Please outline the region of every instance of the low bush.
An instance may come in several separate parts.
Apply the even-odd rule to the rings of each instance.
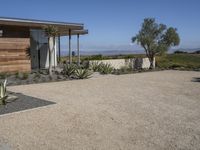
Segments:
[[[5,79],[7,77],[7,73],[0,73],[0,79]]]
[[[179,50],[175,51],[174,50],[174,54],[187,54],[188,52],[183,51]]]
[[[29,75],[29,73],[23,73],[22,76],[22,80],[24,80],[28,79]]]
[[[16,78],[20,78],[20,73],[18,72],[16,72],[15,75]]]
[[[103,58],[105,57],[100,54],[96,55],[93,55],[85,57],[83,60],[100,60],[105,59]]]
[[[127,66],[122,66],[120,69],[121,72],[126,73],[131,72],[133,69],[131,67]]]
[[[40,72],[36,72],[34,76],[34,79],[38,78],[42,77],[41,76]]]
[[[24,80],[28,79],[29,75],[29,73],[25,72],[24,73],[16,72],[15,74],[15,78],[22,80]]]
[[[200,67],[200,55],[196,54],[169,54],[165,56],[157,56],[156,59],[156,65],[158,68],[167,69],[190,70],[198,70]]]
[[[119,69],[114,69],[113,74],[119,75],[122,74],[126,74],[133,73],[134,72],[132,68],[130,67],[132,66],[123,66]]]

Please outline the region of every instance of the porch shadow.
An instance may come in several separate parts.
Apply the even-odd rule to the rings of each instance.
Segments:
[[[28,96],[26,95],[24,95],[20,93],[13,93],[11,94],[18,97],[15,101],[8,103],[5,105],[0,105],[0,115],[6,114],[9,113],[17,112],[30,109],[41,107],[49,105],[55,104],[57,103],[53,102],[37,98]]]

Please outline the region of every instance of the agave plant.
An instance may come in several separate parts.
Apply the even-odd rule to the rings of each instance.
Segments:
[[[99,72],[102,74],[111,74],[113,71],[114,70],[112,66],[110,65],[112,64],[105,63],[107,64],[101,63]]]
[[[92,73],[93,72],[88,69],[76,69],[75,72],[75,77],[78,79],[86,79],[91,77]]]
[[[0,105],[5,105],[7,97],[8,97],[6,89],[7,80],[5,80],[5,81],[0,83]]]
[[[97,62],[99,61],[95,61],[90,64],[90,68],[95,72],[96,72],[100,71],[101,67],[101,65],[102,63]]]
[[[63,68],[63,69],[62,73],[67,76],[70,77],[75,74],[75,72],[77,68],[77,66],[73,64],[65,64]]]

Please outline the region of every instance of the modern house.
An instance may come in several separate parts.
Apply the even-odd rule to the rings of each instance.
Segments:
[[[59,22],[52,21],[36,20],[28,19],[10,18],[0,17],[0,72],[28,72],[32,69],[37,69],[48,68],[49,64],[48,38],[46,36],[44,32],[44,27],[50,25],[54,26],[58,29],[59,33],[59,37],[56,37],[55,52],[53,53],[51,58],[54,58],[52,62],[52,66],[57,66],[57,63],[60,59],[60,36],[67,36],[68,42],[68,47],[70,59],[71,59],[71,36],[76,34],[77,38],[77,53],[80,59],[79,44],[79,36],[81,35],[88,34],[88,31],[84,29],[84,25],[79,23],[75,23]]]

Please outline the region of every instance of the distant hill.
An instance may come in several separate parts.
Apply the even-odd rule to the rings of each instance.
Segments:
[[[81,51],[81,55],[85,56],[90,55],[96,55],[100,54],[105,56],[108,55],[112,55],[110,56],[115,55],[119,55],[134,54],[142,54],[145,52],[142,50],[138,51],[124,50],[103,50],[101,51]],[[68,55],[68,51],[66,52],[62,52],[61,55],[66,56],[64,55]]]
[[[120,55],[135,54],[144,54],[144,50],[105,50],[99,51],[101,50],[95,51],[96,50],[92,51],[81,51],[81,55],[85,56],[92,55],[96,55],[100,54],[104,56]],[[167,52],[169,53],[173,53],[175,51],[180,51],[187,52],[192,53],[190,52],[200,51],[200,48],[190,49],[185,49],[182,48],[178,49],[172,49]],[[61,51],[61,55],[64,56],[68,55],[68,50],[66,51]],[[77,53],[76,50],[75,53]]]
[[[193,52],[200,51],[200,48],[187,49],[181,48],[176,50],[192,53]]]

